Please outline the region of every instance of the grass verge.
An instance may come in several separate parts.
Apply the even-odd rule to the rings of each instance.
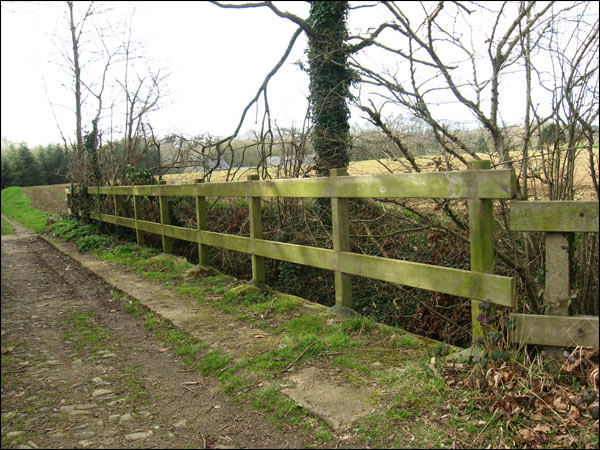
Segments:
[[[24,226],[35,232],[39,232],[46,229],[47,215],[43,212],[33,208],[30,200],[24,192],[22,187],[13,186],[5,189],[1,191],[1,213],[16,220]],[[4,235],[5,222],[2,220],[2,234]]]
[[[1,221],[1,234],[2,236],[6,235],[10,235],[14,234],[14,230],[12,225],[7,221],[2,218]]]

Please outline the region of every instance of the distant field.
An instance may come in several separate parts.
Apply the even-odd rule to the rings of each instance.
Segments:
[[[393,173],[407,173],[412,171],[407,160],[396,161],[387,159],[352,162],[349,165],[348,171],[351,176],[369,175]],[[589,156],[582,151],[577,158],[575,173],[575,185],[576,199],[580,200],[595,199],[595,194],[589,168]],[[163,179],[171,184],[178,184],[193,183],[196,179],[201,177],[202,173],[186,173],[182,174],[164,175]],[[429,156],[416,158],[417,163],[423,171],[430,172],[438,170],[434,159],[439,157]],[[212,174],[210,182],[221,182],[226,180],[227,171],[217,171]],[[251,169],[244,169],[237,172],[235,180],[245,181],[248,174],[257,172]],[[510,155],[514,158],[516,171],[520,171],[520,152],[515,152]],[[460,170],[467,169],[460,161],[454,160],[453,164]],[[543,197],[543,188],[537,180],[536,185],[539,197]],[[489,159],[489,155],[478,153],[481,159]],[[277,168],[272,168],[268,171],[274,175]],[[539,161],[539,158],[533,158],[532,161]]]
[[[348,170],[349,175],[353,176],[382,174],[393,173],[406,173],[410,171],[409,163],[405,160],[396,161],[388,159],[383,159],[379,160],[371,160],[350,162]],[[164,175],[163,179],[169,183],[176,184],[193,183],[195,179],[201,177],[202,173],[187,173],[183,174]],[[434,157],[423,157],[421,158],[416,158],[417,163],[427,171],[435,171]],[[225,181],[227,174],[227,170],[213,172],[210,182]],[[252,169],[242,169],[235,175],[235,180],[245,180],[247,175],[253,173],[257,173]],[[269,171],[272,175],[277,172],[276,168],[270,168]],[[481,154],[481,158],[487,155]]]
[[[30,198],[32,207],[50,214],[50,215],[55,214],[59,215],[67,212],[65,188],[69,186],[68,184],[60,184],[58,185],[50,185],[26,187],[23,188],[25,194]]]

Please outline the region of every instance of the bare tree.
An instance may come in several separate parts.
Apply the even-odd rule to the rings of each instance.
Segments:
[[[590,174],[597,195],[597,133],[593,127],[598,118],[598,8],[586,2],[529,2],[521,1],[488,6],[455,2],[421,3],[420,10],[407,8],[404,3],[382,2],[389,18],[370,34],[351,36],[352,50],[375,49],[386,56],[387,61],[394,61],[386,68],[377,68],[364,61],[359,51],[354,53],[351,64],[361,77],[363,93],[356,103],[370,122],[383,132],[406,160],[411,171],[419,172],[423,168],[398,132],[384,116],[384,109],[404,110],[427,123],[443,152],[464,165],[468,159],[480,159],[481,148],[447,125],[441,103],[453,104],[453,111],[462,110],[470,113],[483,131],[481,139],[494,165],[509,168],[519,167],[519,198],[525,199],[534,196],[552,199],[572,199],[574,194],[574,171],[578,151],[588,151]],[[535,278],[543,264],[542,240],[532,234],[518,236],[514,232],[497,251],[500,260],[517,272],[528,294],[529,304],[533,310],[540,308],[538,293],[540,288]],[[516,82],[523,84],[525,110],[523,124],[517,136],[504,121],[501,113],[513,108],[514,102],[502,88]],[[500,202],[500,225],[509,234],[506,206]],[[465,227],[451,208],[445,204],[443,209],[459,227]],[[433,224],[440,223],[426,214],[422,215]],[[483,24],[480,29],[473,27],[473,23]],[[487,150],[487,135],[492,145]]]

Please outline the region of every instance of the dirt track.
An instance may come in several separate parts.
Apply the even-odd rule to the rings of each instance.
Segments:
[[[219,391],[215,381],[187,371],[177,356],[144,329],[142,319],[132,317],[115,305],[108,286],[34,235],[22,233],[2,238],[2,282],[1,289],[2,342],[2,448],[296,448],[310,445],[292,429],[277,429],[260,413],[233,402]],[[77,345],[77,338],[68,336],[77,323],[104,336],[109,344],[101,350],[90,351]]]

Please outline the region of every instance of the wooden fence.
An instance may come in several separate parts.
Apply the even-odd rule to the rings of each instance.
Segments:
[[[569,201],[554,201],[534,202],[516,201],[511,203],[510,228],[514,231],[540,231],[546,233],[546,263],[544,301],[546,315],[512,314],[516,322],[516,328],[513,334],[513,339],[524,343],[555,346],[597,346],[599,337],[599,318],[592,316],[568,316],[568,308],[571,297],[570,284],[568,241],[564,233],[575,232],[599,232],[599,209],[598,202]]]
[[[115,215],[103,214],[98,211],[89,214],[92,219],[135,229],[138,243],[143,244],[145,231],[162,235],[163,252],[172,252],[172,238],[198,243],[200,264],[209,265],[207,245],[246,253],[252,256],[252,280],[259,285],[265,282],[264,257],[335,271],[335,285],[336,309],[352,308],[351,275],[355,275],[448,294],[471,299],[472,306],[473,340],[483,334],[478,319],[481,301],[508,307],[516,307],[515,278],[493,275],[494,246],[492,201],[496,199],[507,200],[514,196],[515,176],[513,170],[490,170],[490,161],[472,161],[467,171],[384,175],[351,177],[342,169],[331,170],[331,177],[259,181],[257,176],[249,176],[246,182],[203,183],[200,179],[195,184],[167,185],[87,187],[88,195],[114,195]],[[348,198],[428,198],[469,199],[471,270],[462,270],[407,261],[350,253]],[[265,240],[262,234],[261,197],[331,198],[333,250]],[[250,238],[207,231],[207,197],[247,197],[249,206]],[[167,197],[193,197],[196,201],[197,229],[170,226]],[[159,197],[160,223],[147,221],[142,218],[141,199],[144,195]],[[134,219],[120,216],[121,196],[134,196]],[[73,188],[67,188],[68,196]]]

